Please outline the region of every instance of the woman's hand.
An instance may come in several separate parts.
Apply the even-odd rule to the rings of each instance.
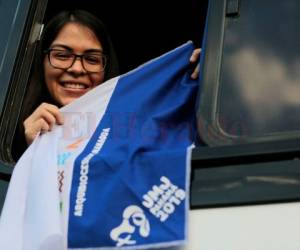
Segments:
[[[196,49],[195,49],[192,54],[190,58],[190,62],[193,64],[197,62],[200,56],[201,50],[200,48]],[[192,79],[197,79],[199,75],[199,72],[200,68],[199,63],[198,63],[191,76]]]
[[[28,145],[30,145],[38,134],[50,131],[53,127],[54,123],[59,125],[63,124],[63,117],[57,106],[50,104],[46,103],[42,103],[23,123],[24,127],[26,141]]]

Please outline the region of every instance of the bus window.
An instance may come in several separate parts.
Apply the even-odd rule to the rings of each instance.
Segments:
[[[216,3],[211,2],[211,9],[207,27],[207,35],[205,39],[205,58],[202,70],[202,81],[203,89],[199,107],[199,133],[209,145],[229,145],[300,138],[300,118],[298,114],[300,109],[300,52],[298,48],[300,36],[298,30],[300,2],[295,0],[273,2],[272,0],[256,1],[236,1],[229,1],[226,7],[226,1],[220,1]],[[236,4],[236,13],[232,10]]]
[[[66,0],[62,1],[51,0],[47,1],[32,1],[30,10],[28,14],[34,22],[26,22],[28,32],[28,36],[23,38],[24,51],[31,47],[26,45],[30,41],[29,36],[41,29],[41,24],[46,22],[57,13],[63,10],[76,9],[84,9],[99,17],[106,25],[110,34],[115,47],[120,67],[120,74],[124,73],[140,65],[145,62],[166,52],[190,40],[193,41],[196,47],[200,47],[201,44],[206,12],[207,1],[187,0],[184,4],[171,1],[132,1],[128,2],[112,1],[104,1],[96,2],[91,0],[83,1],[76,0],[74,1]],[[12,151],[14,135],[18,128],[17,123],[21,113],[26,112],[27,107],[22,101],[25,97],[29,95],[27,82],[35,78],[30,69],[34,58],[34,49],[31,49],[29,55],[25,57],[20,56],[19,60],[15,63],[24,68],[21,70],[15,69],[19,74],[17,78],[13,73],[12,76],[15,80],[10,83],[10,87],[14,90],[14,99],[7,97],[7,102],[10,108],[3,114],[2,121],[7,122],[5,129],[1,126],[2,138],[3,136],[0,158],[3,162],[13,165],[26,147],[26,142],[16,140],[14,143],[24,148],[17,152]],[[22,80],[22,87],[15,89],[20,79]],[[36,42],[37,38],[31,40]]]

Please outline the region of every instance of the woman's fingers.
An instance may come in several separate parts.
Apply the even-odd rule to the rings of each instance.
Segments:
[[[44,133],[50,131],[51,129],[51,127],[45,120],[41,118],[40,120],[39,118],[39,120],[35,122],[36,128],[35,130],[39,131],[40,133]]]
[[[24,121],[23,126],[24,124],[25,137],[28,144],[28,145],[32,143],[32,142],[39,133],[44,133],[49,131],[53,129],[54,124],[58,124],[59,125],[63,124],[63,117],[61,113],[58,108],[54,105],[46,103],[43,103]]]
[[[45,108],[48,112],[49,113],[54,117],[55,117],[55,123],[59,125],[62,125],[63,123],[63,116],[58,107],[54,105],[50,104],[46,104],[48,105],[45,105]]]
[[[32,114],[31,116],[30,116],[33,121],[36,120],[40,119],[40,117],[42,117],[47,120],[50,124],[63,124],[63,117],[58,107],[54,105],[46,103],[42,103]]]
[[[50,126],[49,125],[45,120],[41,118],[41,119],[31,122],[26,120],[24,123],[24,132],[26,141],[28,145],[30,145],[36,137],[37,135],[38,137],[39,133],[43,133],[48,131],[50,130]]]
[[[201,50],[202,49],[198,48],[194,50],[190,58],[190,62],[193,64],[197,62],[198,62],[201,52]],[[199,75],[200,67],[199,63],[198,63],[191,75],[192,80],[193,79],[197,79]]]
[[[191,76],[192,79],[197,79],[199,75],[200,71],[200,66],[198,63],[197,65],[193,72]]]
[[[194,50],[190,58],[190,62],[193,63],[197,62],[199,58],[201,52],[201,48],[198,48]]]

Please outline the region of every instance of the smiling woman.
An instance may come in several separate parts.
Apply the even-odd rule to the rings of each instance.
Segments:
[[[21,77],[25,83],[21,89],[23,94],[14,103],[19,104],[15,111],[9,114],[16,115],[17,125],[10,123],[11,131],[10,136],[5,132],[8,148],[2,151],[7,153],[10,163],[18,160],[21,155],[39,131],[43,132],[51,129],[54,123],[61,124],[62,118],[59,114],[59,108],[84,94],[96,85],[117,75],[125,73],[154,58],[182,44],[188,40],[192,40],[196,47],[200,46],[206,9],[206,1],[188,0],[184,5],[169,1],[147,1],[142,4],[138,1],[132,1],[125,4],[113,1],[102,1],[99,7],[92,0],[80,1],[71,1],[67,0],[59,1],[52,0],[43,5],[42,20],[35,24],[39,31],[40,23],[45,23],[41,38],[33,40],[37,46],[34,52],[35,62],[30,71],[31,61],[25,72],[30,73],[30,79]],[[104,21],[108,28],[114,43],[120,64],[117,61],[111,41],[103,24],[97,17]],[[89,15],[79,15],[76,9],[83,9],[88,11]],[[116,3],[122,11],[118,12],[116,8]],[[94,67],[100,67],[97,73]],[[31,136],[24,136],[24,131]],[[72,10],[67,12],[61,12],[61,10]],[[172,12],[168,11],[172,5]]]
[[[51,63],[54,69],[62,66],[52,62],[54,57],[67,56],[68,60],[74,61],[74,67],[80,67],[80,60],[85,70],[92,72],[88,65],[92,55],[89,50],[79,50],[74,46],[62,47],[50,47],[66,23],[70,21],[70,17],[62,15],[58,18],[52,18],[63,10],[84,9],[101,19],[108,29],[118,56],[118,64],[104,25],[97,25],[87,17],[72,16],[77,23],[82,23],[97,39],[100,43],[104,70],[104,81],[120,73],[125,73],[154,58],[181,45],[191,39],[198,48],[201,44],[206,14],[207,0],[187,0],[183,3],[170,0],[133,1],[53,0],[18,0],[0,1],[0,26],[2,33],[0,37],[0,58],[1,62],[0,73],[0,187],[0,211],[6,190],[6,185],[3,180],[8,181],[13,166],[27,147],[27,143],[24,134],[24,121],[33,114],[40,105],[45,106],[54,114],[58,107],[62,106],[48,91],[44,76],[44,63]],[[67,78],[68,82],[60,82],[65,87],[80,92],[84,88],[89,88],[85,81]],[[66,54],[52,54],[54,49],[63,49]],[[48,110],[42,118],[47,119]]]
[[[36,60],[36,64],[32,78],[29,84],[29,90],[23,106],[23,111],[18,126],[18,130],[14,138],[13,150],[12,152],[15,159],[19,158],[26,148],[34,139],[39,133],[50,131],[55,124],[63,124],[63,117],[59,110],[59,108],[70,103],[74,100],[80,97],[104,81],[118,75],[118,66],[113,47],[106,29],[100,20],[88,12],[83,10],[76,10],[74,11],[64,11],[55,16],[46,26],[42,35]]]
[[[45,81],[50,94],[52,97],[58,104],[63,106],[68,104],[81,96],[96,86],[103,82],[104,76],[104,67],[102,57],[103,49],[101,44],[93,32],[93,31],[86,27],[77,23],[67,23],[61,30],[47,51],[48,56],[44,58]]]

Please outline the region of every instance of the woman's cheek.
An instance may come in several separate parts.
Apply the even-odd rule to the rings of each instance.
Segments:
[[[104,72],[101,72],[101,73],[93,75],[91,75],[90,79],[93,84],[93,87],[95,87],[101,84],[102,82],[103,84],[104,78]]]

